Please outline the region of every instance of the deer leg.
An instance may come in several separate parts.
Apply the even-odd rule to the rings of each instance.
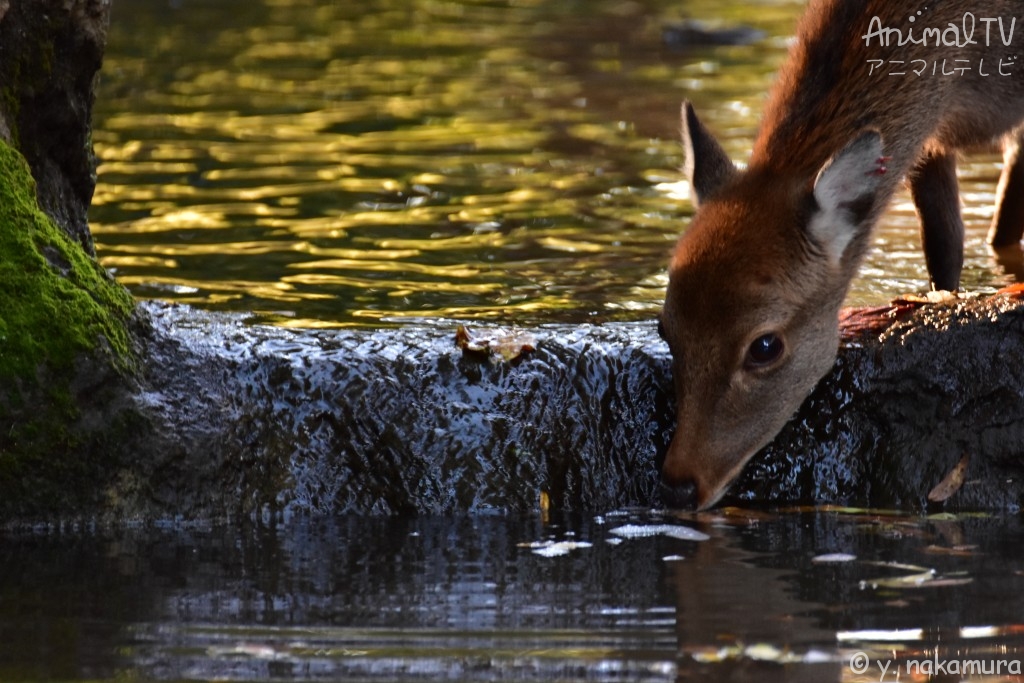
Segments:
[[[1004,166],[997,190],[996,208],[988,236],[988,243],[994,247],[1004,247],[1018,244],[1024,235],[1024,154],[1021,149],[1024,145],[1024,128],[1007,137],[1004,143]]]
[[[912,196],[920,220],[922,240],[927,266],[934,289],[953,291],[958,288],[963,262],[964,225],[962,221],[955,155],[929,151],[921,158],[909,176],[909,183]]]

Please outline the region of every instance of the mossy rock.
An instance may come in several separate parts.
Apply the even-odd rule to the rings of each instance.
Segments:
[[[106,421],[94,411],[112,398],[110,392],[131,378],[134,364],[129,323],[134,304],[130,294],[115,281],[37,206],[35,184],[25,159],[11,147],[0,142],[0,516],[70,510],[97,498],[99,480],[110,475],[106,452],[113,458],[117,449],[107,448],[119,428],[118,420]]]

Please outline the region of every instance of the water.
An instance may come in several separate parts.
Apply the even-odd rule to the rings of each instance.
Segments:
[[[1024,658],[1020,570],[1015,558],[1024,533],[1019,517],[916,517],[842,510],[767,512],[731,510],[682,519],[638,510],[569,518],[480,516],[446,518],[338,517],[250,527],[160,526],[145,529],[50,531],[0,536],[0,680],[106,680],[587,681],[860,681],[895,680],[948,680],[909,675],[917,668],[968,661],[1003,667],[1004,676],[963,676],[968,681],[1019,681],[1004,674]],[[664,535],[620,537],[612,530],[632,525],[684,527],[707,540],[683,540]],[[537,552],[554,542],[576,544],[563,555],[545,556]],[[856,673],[861,651],[871,659],[868,672]]]
[[[803,4],[794,0],[741,1],[615,0],[464,0],[367,0],[339,2],[268,0],[122,0],[116,3],[95,116],[95,144],[101,163],[91,219],[101,261],[139,296],[172,299],[213,309],[250,312],[253,320],[300,326],[376,326],[422,318],[449,317],[521,324],[650,319],[658,312],[666,282],[667,255],[693,207],[680,194],[679,104],[689,96],[736,160],[746,158],[764,97]],[[912,209],[903,196],[887,217],[849,303],[872,304],[927,286]],[[964,285],[989,290],[1013,279],[983,246],[998,170],[995,155],[973,157],[962,169],[969,239]],[[749,45],[671,49],[662,45],[662,28],[687,17],[757,29],[763,36]]]

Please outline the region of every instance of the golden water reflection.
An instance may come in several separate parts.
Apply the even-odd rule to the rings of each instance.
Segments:
[[[804,4],[795,0],[768,0],[752,12],[747,2],[643,0],[533,1],[370,0],[329,4],[296,0],[225,0],[201,4],[122,0],[116,4],[95,118],[99,181],[90,218],[102,262],[139,296],[172,299],[216,309],[252,311],[256,320],[303,326],[372,325],[412,318],[459,317],[528,324],[654,318],[664,295],[666,257],[692,207],[665,189],[679,182],[678,105],[685,96],[694,100],[738,160],[747,154],[764,92],[785,52],[785,37]],[[905,203],[893,211],[850,301],[865,304],[926,286],[912,210]],[[965,278],[969,286],[996,286],[1006,279],[981,245],[996,172],[994,156],[969,166],[964,184],[971,244]],[[756,27],[767,37],[748,46],[698,47],[675,53],[661,46],[661,27],[687,17]]]

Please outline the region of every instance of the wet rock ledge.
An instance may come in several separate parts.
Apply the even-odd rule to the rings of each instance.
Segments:
[[[482,360],[455,348],[455,324],[371,331],[303,331],[247,326],[237,317],[203,313],[184,307],[145,303],[141,308],[150,322],[144,341],[145,390],[138,395],[154,436],[133,464],[135,489],[117,494],[126,514],[271,514],[304,511],[435,512],[536,509],[543,491],[558,508],[595,510],[660,503],[657,464],[674,429],[668,352],[649,323],[533,329],[537,349],[516,363]],[[1012,294],[942,304],[860,311],[870,330],[858,332],[852,321],[834,369],[772,445],[752,461],[732,492],[732,500],[926,508],[928,493],[967,455],[963,485],[941,506],[946,509],[1017,508],[1024,490],[1021,468],[1024,439],[1024,305]]]
[[[659,506],[658,461],[674,429],[668,352],[650,323],[533,329],[536,350],[515,363],[479,359],[455,347],[455,324],[362,331],[306,331],[246,325],[241,317],[206,313],[182,306],[142,302],[136,310],[137,375],[128,378],[92,370],[79,372],[75,448],[49,454],[59,462],[90,454],[95,467],[84,479],[61,481],[62,469],[25,470],[43,485],[23,495],[23,514],[75,513],[116,519],[270,517],[310,512],[424,513],[537,510],[542,491],[555,509],[604,510],[628,505]],[[873,329],[846,340],[833,370],[776,440],[752,461],[730,495],[732,502],[813,503],[959,510],[985,508],[1017,509],[1024,493],[1021,468],[1024,439],[1024,305],[1012,294],[951,303],[868,312]],[[967,455],[962,487],[942,504],[929,504],[925,497]],[[33,491],[63,486],[80,494],[45,509]]]
[[[359,331],[301,331],[244,325],[238,317],[202,313],[188,307],[146,304],[142,308],[151,323],[145,342],[145,400],[163,445],[151,443],[144,461],[147,471],[133,507],[160,512],[265,513],[280,511],[436,512],[537,509],[543,491],[555,507],[598,510],[629,504],[650,504],[657,499],[656,448],[668,439],[671,430],[667,354],[643,326],[536,329],[536,350],[514,364],[465,354],[455,346],[455,325]]]

